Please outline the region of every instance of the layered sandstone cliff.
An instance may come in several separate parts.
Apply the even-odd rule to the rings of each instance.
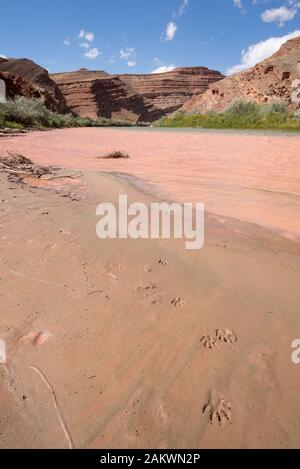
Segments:
[[[103,71],[95,72],[84,69],[74,72],[50,75],[61,91],[66,100],[67,104],[72,111],[80,116],[92,118],[103,117],[122,120],[127,120],[135,123],[144,121],[151,122],[178,109],[193,95],[203,93],[209,85],[223,78],[220,73],[203,67],[180,68],[168,73],[145,75],[110,75]]]
[[[90,71],[86,69],[82,69],[77,72],[64,73],[60,74],[53,74],[52,77],[58,86],[66,100],[67,104],[72,111],[77,115],[94,119],[101,117],[112,119],[126,120],[136,122],[143,111],[143,102],[140,96],[118,77],[112,76],[103,71]]]
[[[183,105],[182,110],[186,112],[195,112],[204,113],[208,111],[222,111],[229,103],[235,99],[240,99],[252,101],[263,104],[271,101],[277,98],[286,103],[288,107],[292,110],[299,108],[300,96],[300,37],[286,42],[277,53],[261,63],[248,70],[226,78],[210,86],[208,90],[200,96],[194,96]]]
[[[42,97],[39,91],[35,88],[29,83],[24,80],[19,76],[11,73],[5,72],[0,72],[0,80],[4,80],[6,87],[6,98],[11,99],[15,98],[17,96],[24,96],[28,98],[40,98]]]
[[[30,97],[37,97],[43,99],[47,107],[55,111],[63,113],[68,111],[65,99],[55,82],[50,78],[47,70],[28,59],[10,59],[0,58],[0,72],[6,84],[8,92],[8,97],[12,98],[18,95]]]
[[[204,67],[190,67],[188,68],[179,68],[167,73],[144,75],[120,75],[120,79],[127,84],[139,94],[143,99],[145,105],[156,108],[161,116],[171,113],[183,105],[189,98],[195,94],[200,94],[207,90],[209,86],[224,77],[218,72],[210,70]]]

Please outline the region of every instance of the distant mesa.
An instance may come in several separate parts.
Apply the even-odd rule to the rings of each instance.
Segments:
[[[204,67],[187,67],[176,69],[170,72],[160,74],[136,75],[131,74],[111,75],[104,71],[90,71],[84,68],[78,71],[56,74],[50,76],[56,84],[64,97],[69,108],[77,115],[94,119],[102,117],[119,120],[126,120],[134,123],[145,122],[152,122],[163,116],[170,114],[178,109],[195,94],[199,95],[208,89],[209,85],[225,77],[221,73]]]

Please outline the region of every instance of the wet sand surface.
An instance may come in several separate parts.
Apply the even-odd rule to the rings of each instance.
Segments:
[[[0,447],[39,448],[294,448],[300,445],[300,368],[291,361],[292,341],[300,337],[300,252],[298,239],[298,220],[291,217],[298,204],[298,141],[296,137],[240,136],[224,135],[222,164],[213,159],[212,146],[222,147],[221,135],[209,134],[192,136],[198,143],[191,143],[189,134],[175,135],[126,130],[79,129],[35,134],[0,140],[0,152],[13,149],[38,162],[85,170],[80,180],[16,183],[0,173],[0,338],[7,343],[7,362],[0,370]],[[217,197],[211,187],[209,208],[220,215],[207,214],[205,247],[198,251],[186,251],[182,240],[99,240],[96,236],[96,205],[103,201],[117,202],[120,193],[128,194],[129,202],[142,201],[149,205],[155,198],[113,175],[97,173],[97,169],[131,174],[151,181],[143,186],[171,198],[183,200],[198,197],[198,179],[215,181]],[[251,224],[245,220],[239,196],[245,188],[258,197],[250,206]],[[95,157],[119,148],[133,156],[127,161],[100,161]],[[227,217],[222,196],[233,202],[238,212]],[[272,206],[270,230],[262,216]],[[244,164],[238,162],[238,146],[243,143]],[[192,159],[194,168],[185,169],[184,158]],[[248,161],[251,153],[257,162],[257,167]],[[235,147],[234,158],[239,169],[229,159]],[[263,163],[255,149],[258,141]],[[274,151],[270,156],[262,152],[262,148]],[[173,176],[172,155],[176,155]],[[202,155],[202,164],[194,155]],[[213,210],[214,203],[218,204],[219,210]],[[290,240],[281,233],[290,233]]]
[[[0,149],[14,150],[23,153],[39,163],[60,165],[66,167],[93,170],[115,171],[130,174],[147,181],[146,188],[170,199],[191,202],[204,202],[208,212],[251,222],[274,230],[282,235],[292,239],[300,239],[300,135],[275,135],[254,133],[248,134],[242,133],[182,131],[149,129],[72,129],[48,132],[36,132],[29,135],[1,140]],[[101,160],[97,158],[115,150],[125,151],[130,154],[131,159],[121,161]]]

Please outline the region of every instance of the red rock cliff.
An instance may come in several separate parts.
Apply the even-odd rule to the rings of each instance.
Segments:
[[[0,58],[0,72],[3,73],[3,78],[9,91],[8,96],[12,98],[17,95],[21,95],[29,97],[37,97],[43,99],[48,108],[58,112],[67,112],[68,110],[65,99],[54,81],[49,76],[47,70],[41,67],[30,60],[26,59],[8,59]],[[7,79],[10,75],[10,81]],[[11,80],[15,82],[14,86]],[[28,92],[30,88],[32,91]]]
[[[6,97],[11,99],[17,96],[24,96],[28,98],[40,98],[42,97],[39,91],[35,88],[29,83],[24,80],[19,76],[6,72],[0,72],[0,80],[4,80],[6,87]]]
[[[92,118],[103,117],[136,122],[151,122],[178,109],[193,95],[203,93],[209,85],[224,77],[219,73],[203,67],[180,68],[164,74],[138,75],[109,75],[104,71],[95,72],[84,69],[74,72],[50,75],[61,91],[68,105],[73,112],[83,117],[88,117]]]

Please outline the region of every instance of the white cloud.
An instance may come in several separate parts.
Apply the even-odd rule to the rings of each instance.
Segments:
[[[2,54],[0,54],[0,58],[2,58],[6,59],[8,57]]]
[[[84,57],[87,59],[91,60],[95,60],[96,59],[102,54],[98,47],[92,47],[91,43],[94,42],[95,36],[93,32],[88,32],[82,29],[77,36],[82,42],[79,43],[79,47],[85,49]]]
[[[86,32],[85,30],[81,30],[78,35],[78,38],[82,40],[88,41],[89,42],[93,42],[95,38],[94,33],[92,32]]]
[[[300,36],[300,29],[288,34],[281,37],[272,37],[266,40],[260,42],[256,44],[250,45],[247,50],[243,50],[241,56],[241,64],[235,66],[227,70],[227,74],[231,75],[231,74],[239,72],[247,69],[253,66],[269,57],[279,50],[282,45],[287,41],[296,37]]]
[[[134,56],[135,52],[135,48],[131,47],[125,47],[127,48],[122,48],[120,51],[120,58],[126,60]]]
[[[98,58],[101,53],[98,48],[95,47],[88,50],[87,51],[84,55],[84,57],[90,60],[94,60]]]
[[[93,42],[94,40],[94,33],[90,32],[87,32],[85,36],[85,39],[90,42]]]
[[[176,23],[172,21],[167,24],[166,29],[164,40],[165,41],[171,41],[173,40],[178,29]]]
[[[175,69],[176,68],[175,65],[162,65],[160,66],[152,71],[151,70],[151,74],[156,74],[169,72]]]
[[[242,14],[245,14],[246,12],[246,8],[244,6],[244,0],[233,0],[234,6],[238,8]],[[257,0],[253,0],[252,3],[255,4],[255,1]]]
[[[126,61],[128,67],[134,67],[137,65],[136,56],[136,51],[134,47],[126,47],[121,49],[119,54],[120,58]]]
[[[71,45],[71,41],[70,38],[66,38],[64,41],[64,45],[66,46],[70,46]]]
[[[284,26],[285,22],[293,20],[297,13],[297,5],[294,6],[296,7],[289,8],[285,6],[282,6],[278,8],[274,8],[265,10],[262,14],[261,17],[264,22],[269,23],[273,22],[278,23],[279,26],[282,27]]]
[[[243,7],[242,0],[234,0],[234,5],[239,8],[242,9]]]
[[[81,48],[88,49],[90,48],[90,44],[87,42],[82,42],[84,43],[80,43],[79,45]]]
[[[181,18],[186,12],[188,8],[189,4],[189,0],[181,0],[181,3],[178,10],[173,12],[172,16],[172,20],[166,25],[165,31],[163,37],[161,37],[161,42],[172,41],[174,41],[173,40],[178,29],[177,22],[176,20]]]
[[[174,15],[177,16],[179,18],[185,14],[187,10],[189,4],[189,0],[183,0],[181,5],[180,6],[178,13]]]

